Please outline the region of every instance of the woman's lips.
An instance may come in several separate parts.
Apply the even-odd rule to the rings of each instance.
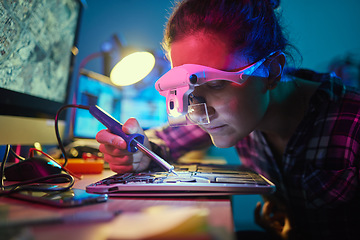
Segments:
[[[217,126],[213,126],[205,127],[206,131],[211,134],[213,133],[217,133],[222,131],[226,126],[227,125],[219,125]]]

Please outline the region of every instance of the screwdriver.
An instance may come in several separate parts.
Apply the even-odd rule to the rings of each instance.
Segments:
[[[138,149],[145,154],[153,160],[154,160],[163,168],[168,172],[173,174],[178,175],[174,170],[174,166],[173,166],[159,156],[143,145],[144,140],[144,136],[140,134],[125,134],[122,129],[122,124],[105,111],[96,105],[93,105],[88,108],[91,115],[92,115],[105,126],[109,129],[110,132],[117,135],[121,137],[126,141],[127,145],[127,151],[135,153]]]

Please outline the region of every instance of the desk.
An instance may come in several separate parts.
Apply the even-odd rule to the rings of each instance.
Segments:
[[[53,212],[59,214],[75,214],[80,212],[99,211],[116,211],[121,210],[123,214],[120,214],[110,221],[91,223],[80,223],[70,224],[66,223],[58,224],[43,224],[31,226],[26,228],[23,234],[27,234],[38,240],[102,240],[109,239],[109,235],[114,229],[114,222],[124,220],[129,213],[139,213],[144,209],[150,207],[163,205],[177,207],[186,207],[203,208],[208,210],[207,221],[211,229],[218,229],[217,234],[221,234],[221,239],[233,239],[233,221],[230,200],[227,198],[139,198],[111,197],[107,202],[74,208],[61,209],[42,205],[8,198],[1,197],[0,203],[10,204],[12,207],[17,205],[26,206],[27,211],[35,212],[44,210],[48,212]],[[82,180],[75,180],[74,188],[84,189],[89,184],[114,174],[109,170],[104,170],[101,174],[85,175]],[[198,238],[196,237],[191,239],[210,239],[209,236],[202,235]]]

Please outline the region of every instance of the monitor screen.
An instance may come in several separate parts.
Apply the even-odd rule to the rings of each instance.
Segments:
[[[0,118],[1,126],[0,145],[7,144],[18,144],[23,145],[38,142],[45,144],[55,144],[56,140],[53,121],[57,111],[60,107],[68,102],[68,97],[73,59],[73,47],[76,40],[77,30],[82,6],[79,0],[45,1],[39,0],[31,1],[0,1],[0,8],[0,94]]]
[[[146,129],[163,125],[167,123],[167,117],[165,100],[156,90],[153,83],[157,78],[157,74],[154,76],[148,76],[148,83],[140,83],[132,86],[128,86],[120,88],[100,82],[87,76],[81,76],[79,80],[79,85],[77,97],[77,103],[83,105],[97,105],[123,124],[130,117],[137,118],[142,128]],[[90,114],[87,110],[77,109],[75,113],[73,134],[75,138],[83,138],[94,139],[98,131],[105,128],[101,123]]]

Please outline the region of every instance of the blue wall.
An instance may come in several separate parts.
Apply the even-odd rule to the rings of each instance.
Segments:
[[[282,0],[280,10],[283,14],[282,22],[292,43],[299,49],[303,57],[303,66],[317,70],[326,70],[329,61],[336,57],[349,53],[360,55],[360,17],[359,11],[360,7],[360,0],[345,0],[341,1],[333,0]],[[86,56],[99,50],[101,44],[113,34],[122,35],[129,44],[155,49],[159,49],[164,26],[172,5],[173,0],[87,0],[88,7],[84,10],[79,41],[80,52],[77,58],[77,63]],[[91,70],[101,71],[101,66],[95,62],[89,63]]]
[[[320,71],[326,71],[331,60],[335,58],[342,57],[348,54],[353,54],[360,64],[360,1],[356,0],[344,0],[340,1],[334,0],[281,0],[281,10],[283,13],[283,24],[287,29],[291,41],[300,51],[303,56],[303,67],[311,68]]]

